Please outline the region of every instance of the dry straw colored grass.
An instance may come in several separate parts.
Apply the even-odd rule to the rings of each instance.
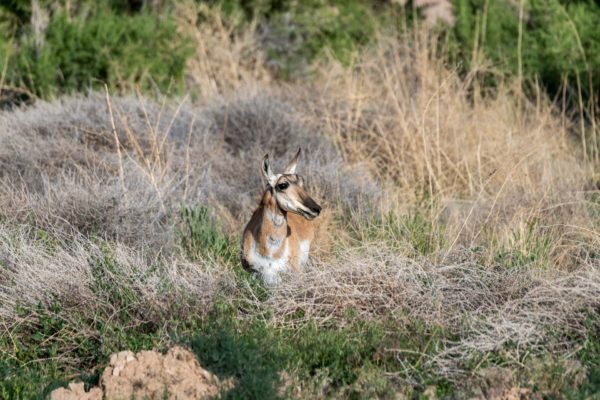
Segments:
[[[360,55],[350,70],[332,62],[320,68],[316,83],[268,84],[254,63],[248,68],[243,52],[255,54],[251,36],[241,36],[248,44],[236,43],[218,19],[210,32],[198,31],[199,55],[192,66],[191,83],[200,88],[199,101],[152,101],[139,97],[108,98],[103,94],[73,97],[0,114],[0,317],[4,323],[17,321],[16,302],[32,305],[58,298],[70,305],[64,312],[67,317],[87,307],[110,307],[99,292],[90,291],[90,260],[102,253],[94,237],[106,242],[127,277],[145,276],[134,289],[156,318],[179,307],[182,316],[203,314],[217,291],[233,279],[228,271],[238,266],[220,265],[211,260],[186,261],[178,247],[177,216],[181,203],[207,205],[231,235],[238,235],[256,203],[262,186],[259,170],[260,160],[267,151],[280,167],[299,145],[307,150],[299,170],[309,178],[310,188],[328,209],[316,241],[318,250],[308,271],[285,280],[260,307],[271,309],[273,325],[335,321],[342,323],[345,310],[354,309],[365,319],[393,314],[400,324],[409,318],[453,331],[459,339],[444,344],[444,350],[423,360],[451,379],[464,373],[463,360],[473,353],[496,350],[506,343],[517,343],[509,352],[517,360],[520,351],[549,349],[568,356],[588,317],[597,317],[600,304],[600,267],[592,252],[598,248],[597,206],[587,199],[585,190],[593,175],[570,136],[569,125],[543,96],[531,103],[501,84],[493,96],[481,96],[475,75],[463,78],[442,65],[423,36],[399,39],[382,36],[376,46]],[[397,236],[381,221],[389,213],[400,218],[420,210],[433,234],[445,237],[429,254],[416,256],[410,238],[401,227]],[[39,228],[58,241],[56,248],[42,246],[23,226]],[[496,256],[504,250],[525,256],[512,266],[501,263]],[[169,282],[167,293],[156,293],[156,280]],[[238,291],[224,290],[226,296],[241,296]],[[548,331],[565,340],[554,343]],[[192,20],[181,29],[196,29]]]
[[[593,181],[593,167],[585,161],[569,123],[543,94],[533,102],[526,99],[508,83],[499,85],[494,94],[483,96],[476,73],[463,77],[444,66],[437,53],[438,43],[426,33],[416,33],[412,38],[381,37],[376,46],[358,57],[352,69],[330,66],[321,70],[323,84],[315,87],[306,100],[306,107],[311,109],[310,119],[335,140],[347,162],[368,162],[381,181],[388,183],[394,192],[386,201],[390,208],[406,209],[415,205],[425,192],[437,218],[436,224],[443,224],[449,251],[458,247],[480,245],[514,246],[515,239],[534,224],[535,234],[552,237],[552,267],[571,268],[579,261],[579,247],[598,244],[597,222],[590,216],[590,209],[596,213],[598,205],[588,201],[586,190]]]

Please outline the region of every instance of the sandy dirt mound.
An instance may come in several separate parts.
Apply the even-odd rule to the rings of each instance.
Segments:
[[[177,346],[172,348],[164,355],[155,351],[143,351],[136,354],[130,351],[125,351],[113,354],[110,360],[110,364],[104,371],[101,377],[99,388],[94,388],[85,393],[83,383],[71,383],[68,388],[60,388],[53,391],[50,396],[50,400],[72,400],[76,399],[99,400],[104,398],[113,400],[124,399],[204,399],[216,396],[224,386],[217,377],[202,368],[195,357],[190,351]]]

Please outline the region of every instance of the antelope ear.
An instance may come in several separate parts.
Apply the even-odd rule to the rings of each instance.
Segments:
[[[276,177],[272,172],[270,165],[269,158],[268,154],[266,154],[263,159],[262,166],[262,173],[265,178],[270,186],[273,187],[276,181]]]
[[[285,169],[284,174],[295,174],[296,169],[299,157],[301,153],[301,148],[299,148],[297,152],[293,158],[289,163]]]

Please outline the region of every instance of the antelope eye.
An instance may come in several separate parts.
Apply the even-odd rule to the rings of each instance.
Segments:
[[[277,190],[282,191],[288,188],[289,187],[289,183],[285,182],[281,183],[277,185]]]

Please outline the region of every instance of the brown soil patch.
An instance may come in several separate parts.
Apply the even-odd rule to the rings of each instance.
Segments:
[[[83,383],[71,383],[68,388],[60,388],[53,391],[50,396],[50,400],[73,400],[77,399],[96,400],[109,399],[113,400],[126,399],[205,399],[217,396],[222,388],[232,386],[229,382],[221,383],[217,377],[202,368],[193,354],[185,349],[177,346],[172,348],[164,355],[155,351],[143,351],[136,354],[128,350],[111,355],[110,363],[101,376],[100,387],[91,389],[88,393],[84,391]]]
[[[507,368],[495,367],[487,367],[479,370],[473,383],[478,382],[472,388],[480,393],[473,393],[472,398],[478,400],[485,400],[489,399],[498,400],[541,400],[542,396],[538,393],[531,392],[532,389],[520,387],[513,371]]]

